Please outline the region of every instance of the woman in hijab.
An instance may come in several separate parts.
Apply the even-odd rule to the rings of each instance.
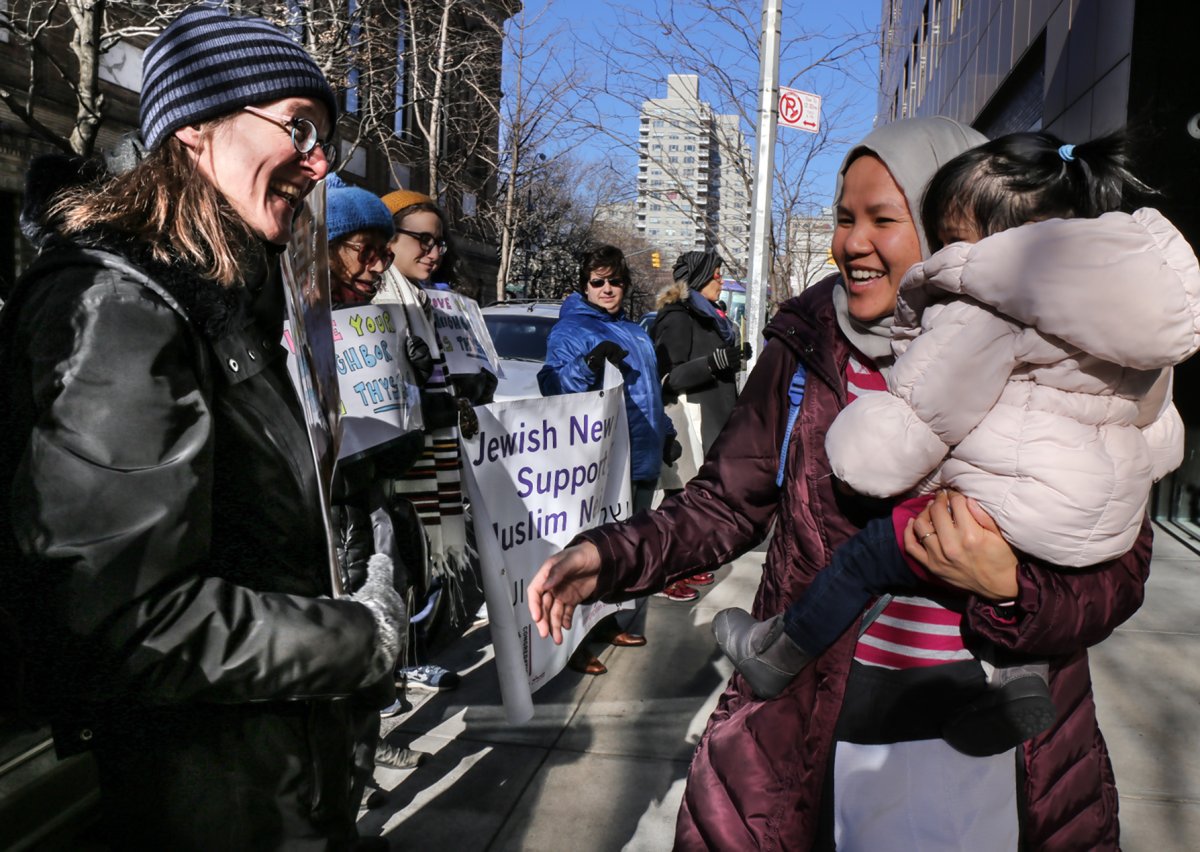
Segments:
[[[959,494],[939,496],[920,520],[945,532],[938,556],[910,553],[943,582],[967,593],[948,602],[944,587],[875,605],[773,700],[759,701],[736,673],[711,718],[693,762],[677,827],[676,848],[911,849],[1118,848],[1117,799],[1109,757],[1095,719],[1086,652],[1138,609],[1149,568],[1151,533],[1146,523],[1133,550],[1093,571],[1064,574],[1014,553],[995,529],[982,527]],[[833,254],[840,272],[784,304],[764,333],[769,342],[701,473],[656,512],[586,532],[544,564],[527,591],[538,629],[558,635],[579,601],[619,600],[663,587],[681,566],[718,565],[750,549],[775,526],[753,612],[761,618],[796,600],[830,556],[866,519],[889,509],[857,500],[836,485],[823,449],[825,432],[836,415],[853,397],[882,390],[891,355],[889,328],[901,278],[912,264],[928,255],[918,216],[921,195],[937,167],[984,140],[979,134],[946,118],[906,120],[877,129],[850,151],[839,172]],[[961,755],[942,740],[939,708],[951,713],[959,688],[977,689],[984,675],[963,645],[975,635],[1017,653],[1052,656],[1049,688],[1057,706],[1070,709],[1058,725],[1014,751],[986,757]],[[807,374],[803,398],[794,393],[799,364]]]

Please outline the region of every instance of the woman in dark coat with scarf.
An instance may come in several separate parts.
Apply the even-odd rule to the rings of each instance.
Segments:
[[[329,171],[337,109],[335,96],[314,61],[283,32],[259,18],[234,18],[223,8],[198,4],[183,12],[145,49],[140,119],[143,159],[122,174],[60,158],[32,166],[24,225],[42,252],[8,299],[0,319],[0,576],[21,630],[27,708],[50,720],[60,755],[91,749],[99,771],[101,820],[110,846],[122,849],[345,849],[355,844],[357,805],[350,792],[356,703],[344,699],[392,675],[403,611],[387,556],[372,556],[363,588],[336,600],[314,453],[281,343],[287,297],[278,262],[302,199]]]
[[[711,716],[691,766],[676,831],[677,849],[962,849],[1117,850],[1117,791],[1092,696],[1086,648],[1101,641],[1140,607],[1149,570],[1151,532],[1147,521],[1131,552],[1087,571],[1063,572],[1013,552],[996,530],[977,523],[960,494],[940,497],[916,522],[922,530],[936,528],[938,545],[927,550],[926,567],[962,595],[948,598],[941,586],[906,601],[892,600],[873,621],[871,611],[772,700],[758,700],[736,673]],[[593,528],[547,562],[527,588],[531,612],[544,635],[570,623],[577,602],[645,595],[675,578],[680,566],[719,564],[753,547],[775,526],[753,612],[769,616],[797,598],[874,507],[853,501],[835,485],[823,447],[825,432],[850,395],[872,391],[890,357],[890,322],[901,277],[924,253],[916,201],[938,166],[983,140],[977,133],[948,119],[931,117],[884,125],[851,150],[839,174],[834,254],[841,272],[784,304],[764,333],[768,342],[705,466],[682,493],[626,524]],[[1060,716],[1051,729],[1008,753],[984,757],[960,755],[940,739],[940,725],[958,684],[978,686],[983,674],[964,646],[976,636],[1016,653],[1050,657],[1050,691]],[[903,650],[913,665],[888,667],[870,663],[870,652],[886,647]],[[793,422],[788,395],[799,363],[806,369],[806,389]],[[916,617],[930,618],[924,631]]]
[[[698,406],[702,446],[697,454],[697,466],[728,420],[737,398],[736,375],[748,353],[739,345],[737,328],[715,307],[722,288],[722,258],[715,253],[694,251],[683,254],[673,268],[674,283],[659,292],[656,302],[658,313],[651,331],[660,373],[664,378],[665,401]]]
[[[739,346],[737,328],[716,306],[722,287],[722,258],[713,251],[691,251],[680,256],[673,269],[674,282],[659,292],[656,302],[658,314],[651,331],[663,387],[665,409],[679,435],[680,459],[663,468],[659,484],[668,495],[676,493],[697,473],[707,453],[728,420],[737,399],[736,377],[743,360],[751,355],[749,345]],[[699,595],[692,587],[713,584],[716,576],[710,571],[700,571],[667,586],[659,595],[679,602],[693,600]]]

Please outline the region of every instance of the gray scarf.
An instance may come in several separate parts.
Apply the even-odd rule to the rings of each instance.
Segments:
[[[891,346],[891,330],[895,317],[890,313],[867,324],[850,316],[848,309],[848,299],[844,282],[839,281],[833,291],[833,301],[839,328],[857,350],[871,359],[875,365],[886,377],[893,360],[893,354]]]

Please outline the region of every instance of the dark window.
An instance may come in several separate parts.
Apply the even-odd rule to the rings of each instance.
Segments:
[[[542,362],[546,358],[547,338],[552,327],[558,320],[553,317],[540,317],[528,315],[507,315],[485,314],[484,318],[499,357]]]

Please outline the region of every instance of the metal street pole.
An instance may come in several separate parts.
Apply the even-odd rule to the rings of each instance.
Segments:
[[[771,216],[774,152],[776,137],[776,118],[778,95],[779,61],[782,13],[782,0],[763,0],[760,64],[759,107],[756,141],[755,176],[752,199],[751,245],[746,315],[746,339],[755,348],[752,357],[745,367],[747,372],[752,369],[761,353],[761,333],[765,323],[766,292],[771,270]]]

